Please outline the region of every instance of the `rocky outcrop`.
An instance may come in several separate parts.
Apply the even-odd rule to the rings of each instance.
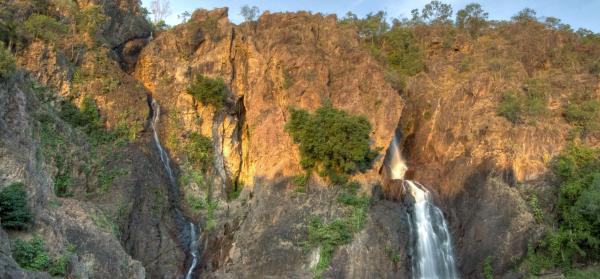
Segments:
[[[107,229],[100,226],[97,220],[102,214],[95,205],[72,199],[62,199],[55,196],[53,190],[53,166],[46,164],[41,156],[38,123],[39,117],[48,117],[47,121],[57,117],[46,103],[48,99],[40,100],[39,98],[52,95],[43,89],[34,92],[30,78],[20,73],[9,80],[3,81],[0,91],[0,153],[2,157],[0,165],[0,185],[7,185],[13,182],[22,182],[26,185],[28,203],[35,217],[31,233],[38,234],[44,238],[50,252],[54,255],[64,253],[71,244],[76,255],[69,262],[72,273],[82,277],[145,278],[145,269],[139,262],[134,260],[124,251],[119,242]],[[8,266],[7,272],[11,272],[7,278],[22,278],[17,270],[11,267],[13,261],[7,258],[5,243],[2,250],[3,256],[0,265]],[[59,128],[53,133],[65,133]],[[5,235],[1,235],[2,241],[6,243]],[[31,278],[39,278],[33,274]]]
[[[352,30],[338,28],[335,16],[312,15],[308,13],[265,14],[256,22],[235,26],[227,21],[227,8],[210,11],[197,10],[188,22],[158,34],[141,52],[134,74],[161,104],[161,137],[177,164],[185,162],[185,153],[181,152],[181,145],[193,131],[212,138],[215,151],[215,198],[221,200],[218,212],[216,229],[204,233],[206,248],[203,255],[204,276],[211,278],[263,278],[267,276],[298,278],[311,277],[314,259],[298,244],[305,239],[307,219],[312,215],[324,215],[333,218],[342,214],[335,202],[337,193],[331,189],[298,196],[289,188],[291,176],[301,173],[298,152],[284,128],[291,106],[313,110],[328,102],[353,114],[365,115],[373,126],[372,146],[385,148],[390,142],[403,106],[401,98],[384,80],[380,67],[359,45],[359,39]],[[345,276],[358,277],[375,272],[385,277],[405,274],[408,267],[404,247],[407,229],[402,222],[402,208],[399,204],[383,202],[375,205],[366,229],[336,254],[332,268],[325,273],[327,277]],[[185,91],[198,74],[223,79],[229,88],[224,108],[218,111],[195,100]],[[367,191],[379,180],[378,172],[383,160],[382,155],[371,170],[354,178],[363,182]],[[232,184],[244,185],[243,192],[237,200],[226,203],[223,195]],[[191,187],[182,187],[186,195],[200,195]],[[323,181],[316,179],[312,187],[323,187]],[[390,253],[398,253],[393,262]],[[365,243],[371,247],[363,250]]]
[[[291,106],[313,110],[328,100],[335,106],[353,113],[367,116],[373,127],[373,147],[385,147],[390,141],[402,108],[402,100],[384,81],[379,67],[370,56],[359,48],[358,39],[352,31],[338,28],[335,16],[327,17],[305,13],[285,14],[265,14],[257,22],[235,26],[228,22],[226,8],[209,12],[201,10],[195,12],[188,23],[177,26],[172,30],[160,34],[142,51],[135,74],[160,102],[168,113],[180,117],[167,123],[169,130],[177,129],[173,135],[180,138],[195,130],[213,138],[218,152],[223,158],[223,165],[216,168],[224,168],[228,176],[235,177],[239,174],[239,179],[249,186],[253,185],[254,176],[269,179],[293,175],[300,172],[298,156],[290,137],[283,129]],[[228,108],[221,112],[217,112],[196,102],[185,91],[197,74],[223,78],[229,86]],[[375,181],[380,160],[367,177]]]

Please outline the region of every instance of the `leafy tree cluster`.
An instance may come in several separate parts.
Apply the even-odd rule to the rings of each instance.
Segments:
[[[18,238],[13,242],[12,249],[12,256],[19,265],[22,268],[35,271],[45,271],[54,276],[67,276],[67,266],[69,253],[65,254],[65,255],[55,259],[50,256],[45,246],[44,240],[39,236],[35,236],[30,240],[28,241]]]
[[[62,33],[63,35],[66,31],[66,26],[57,21],[56,19],[47,15],[41,14],[32,14],[24,23],[23,28],[25,32],[34,38],[42,40],[46,42],[55,42]]]
[[[405,87],[408,77],[416,74],[424,69],[424,54],[416,40],[412,29],[403,25],[396,21],[394,25],[390,27],[386,20],[386,16],[385,12],[369,13],[364,19],[360,19],[354,14],[350,12],[340,20],[340,24],[353,26],[364,41],[372,54],[386,66],[385,77],[395,89],[400,90]]]
[[[24,183],[13,183],[0,191],[0,223],[3,228],[14,230],[23,230],[28,228],[32,220],[32,215],[27,206],[27,194],[24,188]]]
[[[187,93],[193,96],[196,100],[200,101],[203,105],[211,105],[218,110],[224,107],[225,101],[225,95],[227,91],[227,88],[222,78],[212,78],[206,77],[202,75],[197,75],[195,81],[187,88]]]
[[[290,119],[286,125],[286,130],[292,137],[295,143],[299,145],[302,167],[308,171],[317,170],[320,176],[327,177],[334,183],[342,183],[346,181],[348,175],[358,171],[363,171],[369,169],[372,162],[378,154],[378,150],[371,150],[369,143],[369,137],[372,127],[365,116],[352,116],[342,110],[337,109],[328,104],[316,110],[313,114],[305,110],[299,109],[290,109],[291,115]]]
[[[546,243],[553,261],[563,266],[570,266],[575,260],[592,261],[600,260],[600,150],[587,147],[573,143],[559,156],[553,161],[553,170],[562,181],[560,188],[558,203],[559,229],[547,238]]]

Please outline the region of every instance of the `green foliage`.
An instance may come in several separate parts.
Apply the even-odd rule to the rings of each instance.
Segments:
[[[46,15],[38,14],[33,14],[24,22],[23,27],[24,31],[28,34],[34,38],[42,40],[46,42],[53,42],[62,34],[66,33],[66,26],[60,23],[55,19]]]
[[[537,195],[533,194],[530,198],[529,201],[529,205],[532,211],[534,217],[537,223],[540,224],[543,222],[543,213],[540,207]]]
[[[338,219],[335,220],[330,223],[326,224],[319,218],[315,218],[308,224],[308,243],[309,247],[320,247],[320,254],[319,261],[314,271],[315,277],[320,278],[320,274],[328,267],[336,247],[349,243],[352,237],[352,232],[347,223],[342,220]]]
[[[306,190],[306,186],[310,177],[309,174],[301,174],[294,176],[292,179],[292,184],[295,188],[295,191],[300,193],[304,193]]]
[[[123,169],[102,167],[98,175],[98,184],[99,188],[98,188],[101,193],[106,193],[110,188],[117,177],[127,174],[127,171]]]
[[[216,211],[218,208],[218,201],[216,200],[210,200],[207,196],[206,205],[205,224],[205,228],[208,232],[209,231],[213,230],[216,226],[217,222],[216,215]]]
[[[357,31],[360,37],[371,42],[373,44],[376,37],[388,31],[390,27],[386,20],[386,14],[383,10],[376,13],[368,13],[364,19],[359,19],[356,14],[351,13],[353,12],[348,12],[345,17],[340,20],[340,24],[353,26]]]
[[[365,116],[352,116],[341,110],[335,109],[330,104],[318,109],[313,114],[301,109],[290,109],[291,113],[290,119],[286,125],[286,130],[299,146],[301,157],[301,166],[308,171],[317,170],[320,176],[327,177],[334,183],[344,183],[348,175],[358,171],[365,171],[370,167],[373,160],[378,155],[378,151],[369,149],[369,137],[371,130],[371,126]]]
[[[197,132],[194,132],[189,135],[188,140],[184,147],[184,150],[187,156],[189,163],[195,168],[197,168],[204,172],[208,171],[211,167],[213,163],[214,159],[214,150],[212,140],[209,138],[204,136]]]
[[[32,220],[32,215],[27,206],[27,194],[24,188],[24,183],[13,183],[0,191],[0,222],[2,227],[6,229],[19,230],[27,229],[29,227]]]
[[[164,20],[160,20],[153,24],[153,30],[158,32],[163,31],[165,31],[171,28]]]
[[[390,261],[395,265],[399,263],[401,258],[399,251],[392,249],[392,247],[388,246],[387,246],[384,248],[386,253],[387,254]]]
[[[44,241],[40,236],[36,236],[29,241],[25,241],[21,239],[16,239],[13,243],[12,251],[12,255],[15,260],[19,265],[21,267],[25,269],[37,271],[44,271],[49,266],[51,262],[50,257],[47,252],[45,246]]]
[[[120,131],[113,132],[105,130],[104,121],[100,114],[99,109],[94,99],[86,96],[83,99],[79,109],[72,103],[67,101],[63,102],[61,107],[60,116],[63,120],[80,129],[88,135],[91,143],[94,145],[98,145],[115,141]],[[128,134],[123,134],[123,136],[128,137]]]
[[[343,219],[336,219],[331,222],[326,224],[319,218],[313,218],[308,226],[308,239],[306,244],[308,248],[320,247],[320,254],[319,261],[314,270],[315,277],[320,278],[323,271],[328,267],[334,252],[337,247],[351,242],[353,234],[359,232],[363,227],[366,221],[370,204],[370,198],[364,194],[358,194],[358,190],[360,186],[357,182],[349,182],[344,188],[342,192],[338,197],[338,202],[346,206],[347,212]],[[397,255],[398,260],[399,260],[399,255]]]
[[[562,180],[559,192],[558,203],[558,228],[549,232],[543,240],[537,253],[540,257],[545,256],[550,260],[553,266],[568,268],[575,262],[592,262],[600,259],[600,150],[583,146],[572,142],[562,153],[553,160],[552,165],[553,172]]]
[[[253,6],[251,7],[247,5],[245,5],[241,8],[240,15],[244,18],[246,22],[254,21],[260,12],[259,8],[257,6]]]
[[[0,78],[5,78],[9,77],[15,72],[16,68],[16,60],[9,49],[4,47],[4,43],[0,42]]]
[[[493,273],[493,269],[491,265],[492,259],[489,255],[484,261],[483,264],[483,277],[486,279],[492,279],[494,278]]]
[[[72,196],[71,188],[73,184],[73,179],[71,175],[71,169],[65,162],[61,154],[57,153],[54,157],[56,166],[58,171],[54,178],[54,190],[55,194],[59,197],[68,197]]]
[[[581,128],[584,133],[589,133],[597,131],[600,127],[600,101],[594,100],[581,101],[583,102],[569,104],[564,112],[564,116],[566,120],[580,128]]]
[[[565,279],[585,279],[596,278],[600,278],[600,267],[596,266],[597,267],[589,267],[585,269],[577,269],[569,270],[565,275]]]
[[[426,22],[433,24],[444,24],[451,23],[452,12],[452,8],[450,4],[446,4],[439,1],[435,0],[425,5],[421,12],[421,18]]]
[[[101,7],[95,5],[91,5],[79,11],[76,16],[76,23],[78,29],[87,33],[91,36],[94,36],[98,30],[98,28],[108,20],[107,16],[103,14]]]
[[[533,9],[529,8],[525,8],[517,13],[516,15],[512,17],[512,20],[519,23],[528,23],[532,22],[537,21],[536,13]]]
[[[69,259],[73,253],[72,249],[66,252],[55,260],[47,252],[44,241],[41,237],[36,235],[31,240],[27,241],[18,238],[13,242],[12,249],[12,256],[19,265],[22,268],[35,271],[45,271],[54,276],[66,276]]]
[[[504,93],[502,100],[498,106],[497,111],[499,115],[504,117],[515,124],[522,123],[527,119],[543,116],[548,114],[547,86],[543,81],[537,80],[529,80],[525,86],[525,93],[513,91],[508,91]]]
[[[487,24],[488,13],[483,10],[480,4],[476,3],[472,3],[467,5],[464,9],[458,10],[456,18],[456,24],[459,28],[467,30],[470,33],[472,37],[476,37],[479,33],[481,29],[485,27]]]
[[[513,123],[518,123],[522,122],[522,117],[523,109],[521,101],[518,95],[511,91],[504,94],[500,103],[497,109],[498,114],[506,118]]]
[[[188,87],[187,92],[200,102],[205,105],[210,105],[214,106],[217,110],[221,109],[225,103],[225,96],[227,89],[224,82],[222,78],[212,78],[206,77],[202,75],[197,75],[195,80],[193,84]]]
[[[383,35],[378,39],[380,47],[376,50],[382,57],[386,66],[386,78],[392,85],[395,89],[400,90],[406,88],[407,78],[420,72],[425,68],[424,59],[424,54],[417,43],[412,30],[408,28],[399,27],[395,27]]]

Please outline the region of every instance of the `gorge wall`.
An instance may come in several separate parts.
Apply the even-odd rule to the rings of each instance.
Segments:
[[[20,69],[12,78],[0,80],[0,187],[17,181],[25,182],[28,202],[36,218],[28,232],[0,232],[0,278],[49,278],[48,273],[24,271],[10,257],[11,239],[42,235],[51,254],[73,250],[67,274],[84,278],[181,278],[191,264],[189,232],[182,232],[171,212],[179,210],[199,227],[200,262],[194,273],[200,278],[311,278],[320,259],[319,249],[307,249],[307,224],[315,215],[329,222],[349,214],[337,201],[341,189],[312,174],[303,193],[294,188],[294,177],[303,174],[298,149],[285,129],[292,107],[312,111],[328,103],[349,113],[366,116],[372,126],[371,147],[382,149],[371,169],[351,177],[371,199],[363,229],[333,253],[329,266],[321,273],[324,278],[410,278],[411,256],[410,222],[400,183],[386,184],[384,155],[393,137],[398,136],[408,166],[407,178],[426,184],[449,223],[461,278],[482,278],[484,260],[491,256],[494,275],[514,278],[513,270],[525,255],[528,245],[541,236],[542,228],[536,222],[528,202],[529,192],[552,188],[553,178],[548,172],[549,158],[559,153],[569,139],[569,125],[559,111],[568,102],[563,91],[555,88],[547,117],[518,125],[498,115],[497,106],[505,89],[529,90],[529,78],[555,80],[551,87],[571,91],[584,84],[600,96],[598,79],[581,73],[576,83],[568,80],[568,75],[549,69],[543,61],[532,66],[511,53],[520,47],[496,30],[472,39],[456,33],[451,41],[440,42],[450,34],[434,26],[416,27],[416,39],[425,53],[423,71],[407,79],[407,87],[398,91],[390,86],[385,66],[364,48],[364,42],[354,29],[341,24],[336,17],[305,12],[262,14],[258,20],[235,25],[228,21],[228,9],[196,10],[187,22],[153,34],[136,1],[76,1],[80,9],[97,4],[107,19],[95,34],[66,34],[63,41],[50,42],[32,39],[15,52]],[[65,117],[68,102],[82,109],[88,99],[94,103],[104,131],[115,137],[103,143]],[[228,89],[222,109],[196,101],[186,90],[199,75],[223,79]],[[199,174],[189,166],[189,145],[196,133],[209,138],[215,157],[207,171]],[[178,183],[174,192],[152,140],[150,98],[161,104],[157,133],[171,160]],[[67,175],[72,178],[68,197],[55,194],[56,180]],[[26,16],[40,11],[30,6],[18,10]],[[52,15],[68,22],[69,14],[59,11]],[[597,137],[590,135],[582,140],[597,146]],[[561,36],[548,40],[548,45],[564,43]]]

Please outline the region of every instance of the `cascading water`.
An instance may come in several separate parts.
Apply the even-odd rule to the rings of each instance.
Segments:
[[[454,279],[458,278],[452,249],[451,238],[449,231],[441,210],[435,206],[428,190],[416,181],[406,180],[404,184],[410,194],[414,200],[414,208],[411,216],[411,233],[416,241],[414,249],[415,253],[413,257],[413,278],[428,279],[440,278],[445,279]],[[389,150],[389,164],[392,179],[404,180],[404,174],[406,173],[407,167],[401,155],[401,151],[396,137],[394,137]]]
[[[153,134],[153,139],[160,156],[161,161],[166,172],[169,178],[170,185],[173,190],[177,189],[177,183],[170,164],[170,160],[167,153],[162,146],[158,136],[156,127],[160,119],[160,106],[156,100],[150,98],[150,103],[152,110],[152,115],[151,126]],[[198,245],[195,224],[188,222],[190,230],[189,233],[190,235],[188,248],[192,257],[192,262],[186,274],[186,279],[191,279],[194,271],[198,263]],[[180,223],[186,219],[178,208],[174,208],[174,217],[179,226],[182,227]]]

